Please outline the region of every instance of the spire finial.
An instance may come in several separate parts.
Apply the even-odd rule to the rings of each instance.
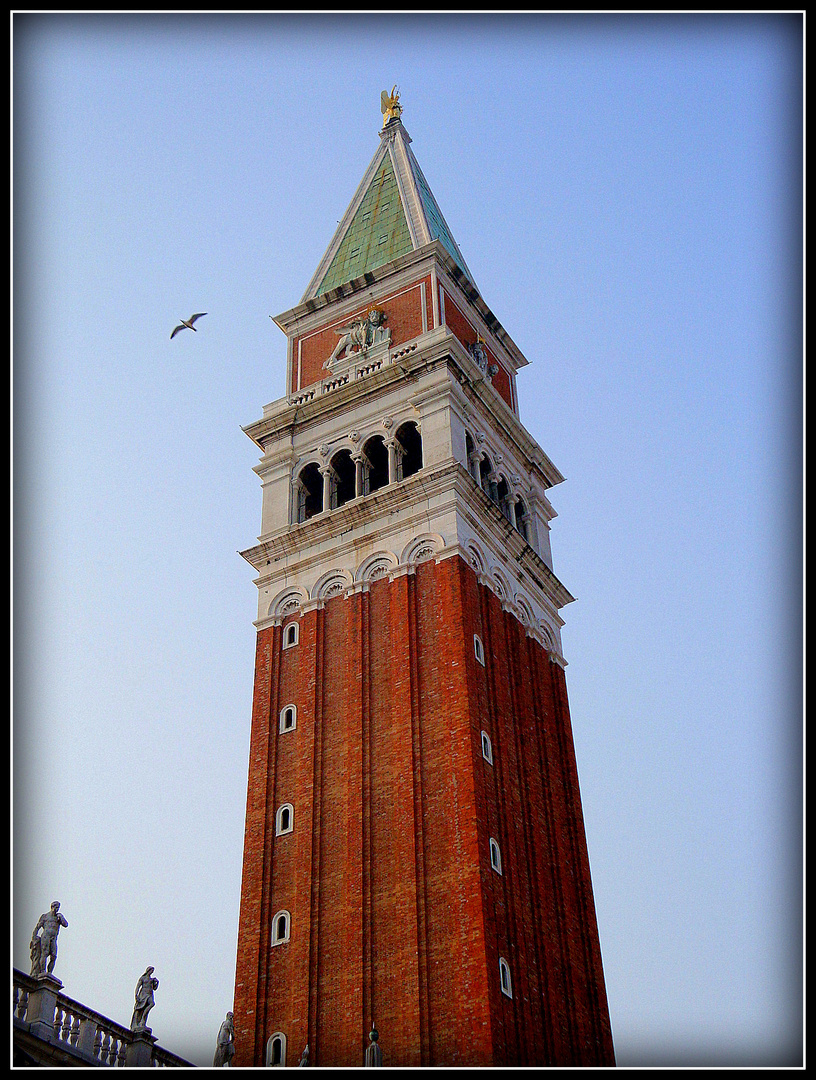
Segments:
[[[402,108],[399,102],[399,89],[395,83],[390,95],[384,89],[381,94],[381,109],[383,116],[383,128],[393,119],[400,119]]]

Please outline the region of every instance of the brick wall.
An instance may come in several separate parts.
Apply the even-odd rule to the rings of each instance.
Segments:
[[[360,317],[365,316],[373,306],[387,314],[386,327],[391,329],[391,345],[393,349],[423,333],[421,287],[424,283],[427,327],[432,325],[432,296],[429,275],[423,279],[375,302],[367,301],[358,310],[339,320],[335,318],[323,328],[293,340],[292,384],[290,392],[304,388],[328,376],[329,372],[323,366],[331,355],[339,340],[339,335],[335,332]],[[299,346],[300,350],[300,387],[297,386]]]
[[[477,332],[448,291],[440,286],[440,290],[444,295],[445,323],[465,347],[475,344],[477,337]],[[485,346],[489,364],[497,364],[499,371],[492,377],[492,385],[510,408],[516,413],[511,386],[512,377],[491,351]]]
[[[612,1064],[613,1058],[563,673],[459,557],[419,564],[415,573],[372,581],[368,591],[338,597],[301,617],[299,645],[281,651],[281,628],[259,631],[235,1002],[236,1064],[262,1064],[265,1044],[272,1031],[287,1034],[287,1064],[295,1064],[308,1040],[312,1065],[361,1065],[372,1021],[378,1027],[385,1065]],[[270,944],[271,917],[284,908],[291,913],[291,940],[279,946]],[[294,804],[294,832],[274,838],[275,810],[285,801]],[[279,733],[278,713],[289,702],[298,707],[296,730]],[[499,956],[507,960],[514,981],[512,999],[499,989]],[[502,875],[490,868],[489,837],[500,844]],[[493,745],[493,765],[482,757],[481,730],[487,730]],[[484,641],[485,666],[475,658],[473,633]]]

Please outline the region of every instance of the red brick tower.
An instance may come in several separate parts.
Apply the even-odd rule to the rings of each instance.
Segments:
[[[259,611],[234,1012],[237,1065],[295,1065],[308,1044],[311,1066],[362,1066],[372,1026],[377,1025],[385,1065],[614,1065],[614,1059],[561,652],[559,610],[572,599],[551,568],[548,489],[564,479],[519,421],[515,374],[527,362],[483,300],[416,162],[394,98],[384,97],[380,145],[300,304],[275,320],[288,339],[287,393],[245,430],[262,451],[263,510],[260,543],[242,554],[258,572]]]

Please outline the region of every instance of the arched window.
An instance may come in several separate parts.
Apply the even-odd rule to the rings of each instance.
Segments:
[[[477,466],[475,452],[475,444],[470,434],[466,431],[465,436],[466,462],[467,468],[470,474],[476,479]]]
[[[364,466],[363,471],[363,494],[366,495],[374,492],[387,485],[389,480],[388,451],[383,437],[378,435],[367,440],[363,447]]]
[[[331,491],[331,504],[332,508],[340,507],[355,497],[356,491],[356,467],[349,450],[345,449],[335,454],[331,461],[332,476]]]
[[[484,646],[479,636],[474,634],[474,647],[475,655],[479,663],[485,667]]]
[[[488,763],[493,764],[492,745],[490,738],[486,731],[482,730],[481,733],[481,744],[483,757]]]
[[[286,910],[281,910],[276,913],[272,921],[272,933],[271,944],[274,946],[288,942],[290,937],[290,924],[291,920],[290,913]]]
[[[323,510],[323,479],[317,464],[313,462],[306,465],[301,471],[296,481],[297,495],[297,522],[301,523],[306,521]]]
[[[494,502],[498,501],[492,463],[487,455],[484,455],[479,462],[479,481],[480,485],[485,492]]]
[[[293,823],[294,809],[292,803],[286,803],[279,808],[276,815],[275,835],[283,835],[293,831]]]
[[[498,844],[495,839],[491,837],[489,840],[490,860],[492,869],[501,875],[502,873],[502,867],[500,850]]]
[[[282,733],[294,730],[296,726],[297,708],[294,704],[289,704],[282,709],[279,716],[279,731]]]
[[[496,485],[496,500],[504,516],[513,523],[509,486],[505,478],[500,476]]]
[[[292,621],[284,626],[282,635],[283,641],[282,645],[283,649],[287,649],[297,645],[299,640],[299,625],[296,621]]]
[[[529,540],[527,521],[527,511],[524,502],[519,498],[517,498],[514,505],[514,524],[525,540]]]
[[[500,983],[502,993],[512,999],[512,984],[509,965],[505,958],[499,957]]]
[[[265,1067],[285,1067],[286,1063],[286,1036],[281,1032],[275,1032],[267,1041]]]
[[[422,441],[416,422],[406,422],[400,426],[396,433],[396,440],[398,445],[397,462],[397,480],[405,479],[416,473],[423,467],[422,456]]]

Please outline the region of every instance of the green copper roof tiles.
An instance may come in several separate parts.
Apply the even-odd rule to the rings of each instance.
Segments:
[[[419,193],[422,200],[425,216],[432,239],[439,239],[464,272],[470,276],[468,268],[445,222],[434,197],[414,156],[410,154],[411,165]]]
[[[411,239],[390,157],[386,155],[376,173],[317,291],[318,296],[400,256],[413,250]]]

